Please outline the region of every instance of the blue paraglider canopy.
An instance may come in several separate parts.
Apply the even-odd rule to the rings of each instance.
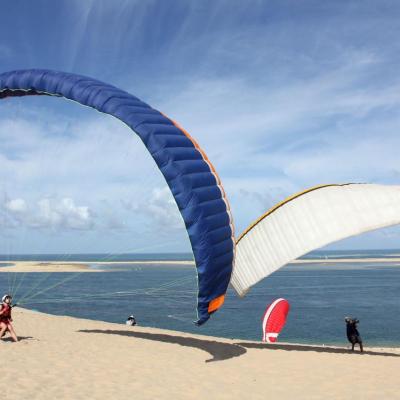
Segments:
[[[232,219],[225,193],[215,170],[205,154],[191,136],[176,123],[129,93],[99,81],[86,77],[68,73],[34,69],[8,72],[0,74],[0,98],[33,95],[46,95],[64,97],[118,118],[131,128],[141,139],[162,173],[174,197],[184,221],[190,239],[198,274],[198,324],[202,324],[223,304],[225,295],[231,276],[235,245]]]

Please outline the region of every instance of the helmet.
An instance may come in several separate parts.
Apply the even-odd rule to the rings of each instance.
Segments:
[[[13,297],[9,294],[5,294],[2,298],[2,302],[3,302],[8,298],[12,299],[11,298]]]

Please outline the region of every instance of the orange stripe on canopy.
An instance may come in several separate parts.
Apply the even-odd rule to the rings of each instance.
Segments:
[[[225,295],[222,295],[214,299],[209,303],[208,310],[209,313],[215,312],[217,310],[223,305],[225,297]]]

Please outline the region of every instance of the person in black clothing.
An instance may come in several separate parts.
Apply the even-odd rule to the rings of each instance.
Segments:
[[[355,344],[358,343],[360,347],[360,351],[363,352],[363,346],[361,337],[357,329],[357,325],[359,322],[359,320],[355,318],[347,317],[345,319],[346,325],[346,329],[347,337],[349,341],[352,345],[352,351],[354,351]]]
[[[128,317],[126,321],[126,325],[133,326],[135,326],[137,324],[136,320],[133,315],[132,315]]]

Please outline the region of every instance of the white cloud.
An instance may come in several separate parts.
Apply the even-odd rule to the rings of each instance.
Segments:
[[[170,234],[177,230],[181,230],[184,229],[184,223],[182,219],[177,206],[168,187],[162,188],[155,188],[148,194],[144,196],[143,200],[136,204],[125,204],[125,207],[129,208],[134,212],[146,216],[147,222],[149,227],[156,232],[166,234]]]
[[[38,203],[38,208],[37,223],[39,227],[65,229],[90,229],[94,226],[93,215],[87,206],[79,206],[75,205],[74,200],[69,198],[63,198],[57,203],[49,199],[41,199]]]
[[[12,213],[17,213],[15,214],[23,213],[27,211],[27,205],[24,199],[16,198],[18,199],[13,199],[6,202],[4,206],[6,210],[10,211]]]
[[[18,227],[40,229],[56,231],[73,230],[89,230],[93,228],[95,224],[93,212],[86,206],[78,206],[73,199],[69,198],[56,199],[46,198],[39,199],[35,204],[28,205],[24,199],[18,198],[7,200],[3,205],[3,214],[6,215],[9,222],[6,226],[14,228]]]

